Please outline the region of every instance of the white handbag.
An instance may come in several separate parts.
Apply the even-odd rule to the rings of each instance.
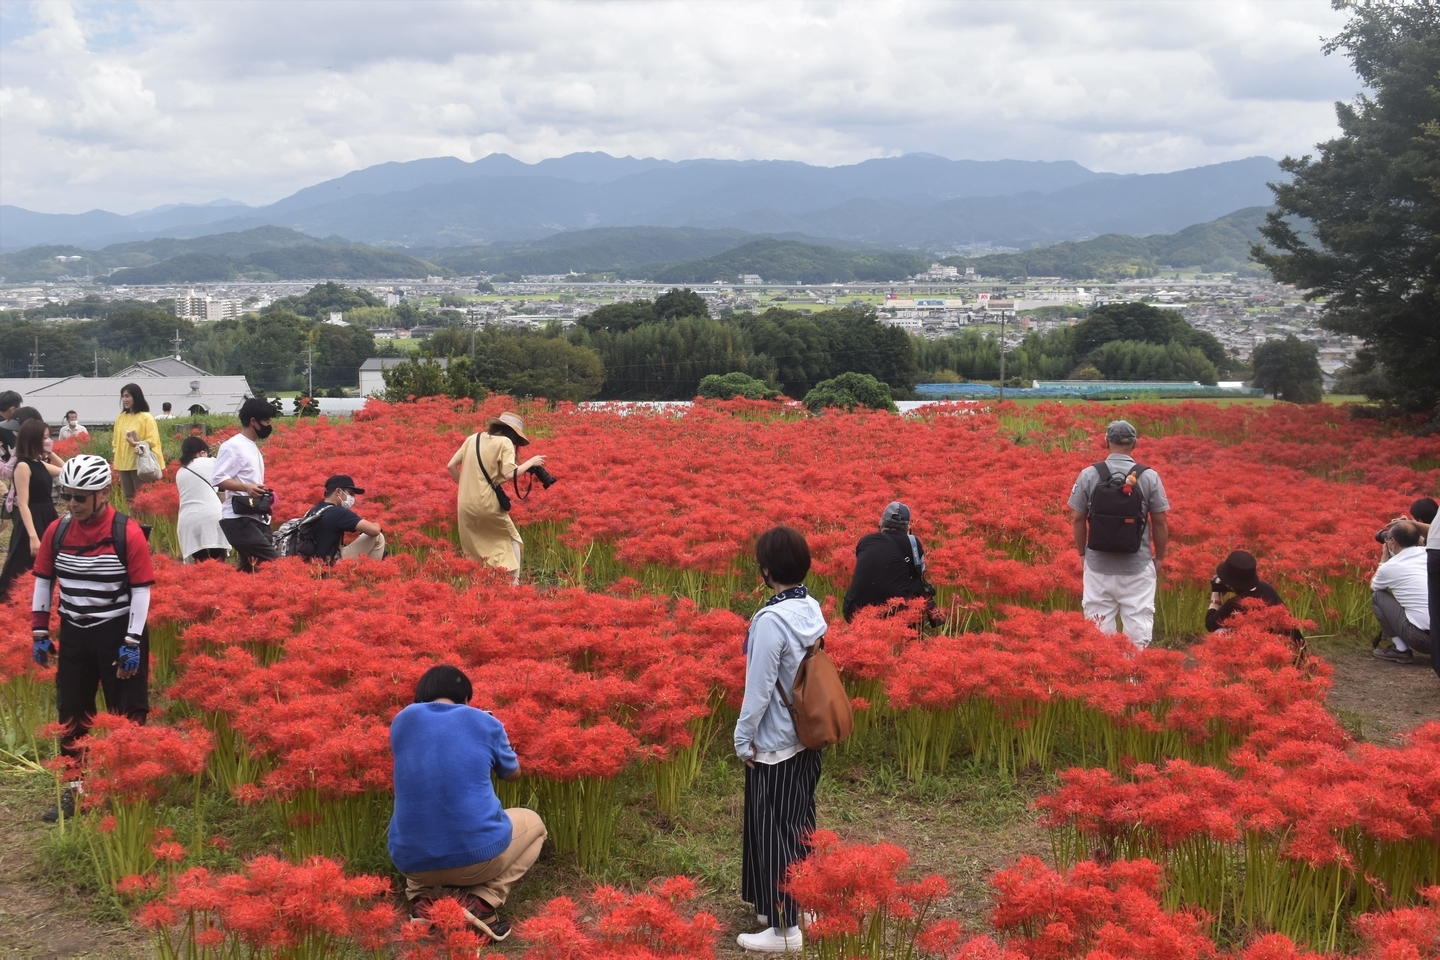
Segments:
[[[143,482],[153,482],[161,479],[163,472],[158,459],[150,447],[147,441],[140,441],[134,446],[137,479]]]

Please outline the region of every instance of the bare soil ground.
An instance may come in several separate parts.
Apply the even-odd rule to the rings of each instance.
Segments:
[[[152,956],[148,937],[131,925],[95,918],[91,901],[43,868],[39,856],[46,832],[57,828],[39,821],[40,813],[54,801],[53,783],[48,776],[6,770],[0,773],[0,956],[34,958],[113,958],[120,960]]]

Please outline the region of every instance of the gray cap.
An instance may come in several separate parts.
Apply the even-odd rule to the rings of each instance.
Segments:
[[[1127,444],[1136,442],[1138,435],[1134,426],[1124,419],[1111,422],[1107,427],[1106,434],[1107,443],[1116,444]]]
[[[881,522],[881,527],[898,526],[910,523],[911,519],[911,512],[906,504],[897,501],[889,503],[882,513]]]

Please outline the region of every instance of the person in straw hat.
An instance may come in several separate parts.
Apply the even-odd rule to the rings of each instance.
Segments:
[[[516,448],[530,443],[524,431],[524,421],[512,411],[487,419],[485,430],[466,439],[449,462],[448,470],[458,484],[457,513],[462,552],[471,559],[513,572],[513,580],[518,584],[523,542],[506,508],[502,508],[497,492],[505,483],[545,463],[544,456],[535,456],[516,466]]]

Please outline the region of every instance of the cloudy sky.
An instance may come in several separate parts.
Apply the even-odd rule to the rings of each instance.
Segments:
[[[1248,156],[1298,154],[1334,132],[1333,101],[1353,97],[1357,85],[1343,57],[1321,55],[1320,46],[1344,21],[1324,0],[956,2],[473,2],[332,2],[79,3],[0,3],[0,202],[47,212],[136,211],[160,204],[229,198],[253,204],[270,203],[306,185],[375,163],[450,155],[469,160],[500,151],[529,162],[582,150],[677,159],[702,157],[790,159],[831,166],[915,151],[971,159],[1075,160],[1093,169],[1120,172],[1167,171]]]

